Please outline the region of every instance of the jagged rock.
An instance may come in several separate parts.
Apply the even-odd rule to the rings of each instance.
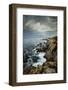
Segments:
[[[47,68],[45,71],[45,73],[55,73],[55,69],[51,68]]]
[[[33,67],[33,65],[29,73],[30,74],[37,74],[41,73],[42,69],[42,66],[38,65],[37,67]]]
[[[44,43],[45,44],[41,43],[37,45],[39,46],[36,46],[34,50],[37,50],[39,52],[45,52],[45,54],[44,59],[45,57],[47,61],[42,64],[44,65],[39,65],[36,67],[33,66],[29,67],[25,70],[24,71],[25,74],[36,74],[49,73],[57,73],[57,37],[52,37],[54,38],[50,38],[48,39],[46,44]],[[35,57],[34,59],[36,59]]]
[[[48,44],[47,42],[48,46],[48,47],[46,51],[45,57],[46,57],[48,61],[52,61],[56,60],[57,62],[57,37],[52,38],[48,39]]]
[[[49,67],[53,68],[57,67],[57,63],[54,61],[55,62],[49,61],[51,62],[47,62],[49,66]]]

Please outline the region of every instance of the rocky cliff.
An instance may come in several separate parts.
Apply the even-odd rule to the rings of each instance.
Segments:
[[[45,52],[44,58],[46,58],[46,62],[43,63],[43,65],[38,65],[37,67],[31,66],[27,69],[25,71],[24,69],[24,74],[38,74],[49,73],[57,73],[57,37],[51,37],[53,38],[49,38],[47,39],[47,43],[44,43],[43,46],[44,46],[43,48],[41,44],[40,43],[40,48],[36,48],[38,52]],[[27,72],[28,69],[28,73]]]

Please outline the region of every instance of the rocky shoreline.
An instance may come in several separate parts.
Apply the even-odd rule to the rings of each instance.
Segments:
[[[57,73],[57,37],[51,37],[53,38],[48,38],[46,44],[44,41],[43,48],[40,42],[40,48],[38,47],[39,45],[36,47],[37,52],[44,52],[45,53],[44,58],[46,59],[46,63],[45,61],[42,65],[38,65],[37,67],[32,66],[32,65],[25,69],[24,68],[23,74],[39,74],[52,73]]]

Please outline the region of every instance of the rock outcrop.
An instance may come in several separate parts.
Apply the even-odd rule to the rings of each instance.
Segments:
[[[24,72],[26,73],[24,74],[39,74],[50,73],[57,73],[57,37],[52,37],[54,38],[49,38],[47,39],[47,43],[46,44],[44,43],[45,46],[43,47],[40,48],[42,49],[38,48],[37,47],[38,52],[45,52],[44,58],[46,58],[46,62],[44,63],[42,64],[44,65],[39,65],[36,67],[31,66],[31,68],[30,68],[28,73],[27,72],[27,68]],[[41,47],[41,44],[40,45]]]

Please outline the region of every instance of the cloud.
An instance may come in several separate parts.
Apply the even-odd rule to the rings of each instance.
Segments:
[[[44,16],[45,17],[42,16],[38,17],[37,15],[35,18],[35,16],[31,18],[30,19],[30,15],[28,19],[27,18],[25,23],[24,26],[25,27],[28,29],[28,28],[33,31],[43,32],[48,31],[56,31],[57,29],[57,18],[53,17],[46,16],[48,17]]]

